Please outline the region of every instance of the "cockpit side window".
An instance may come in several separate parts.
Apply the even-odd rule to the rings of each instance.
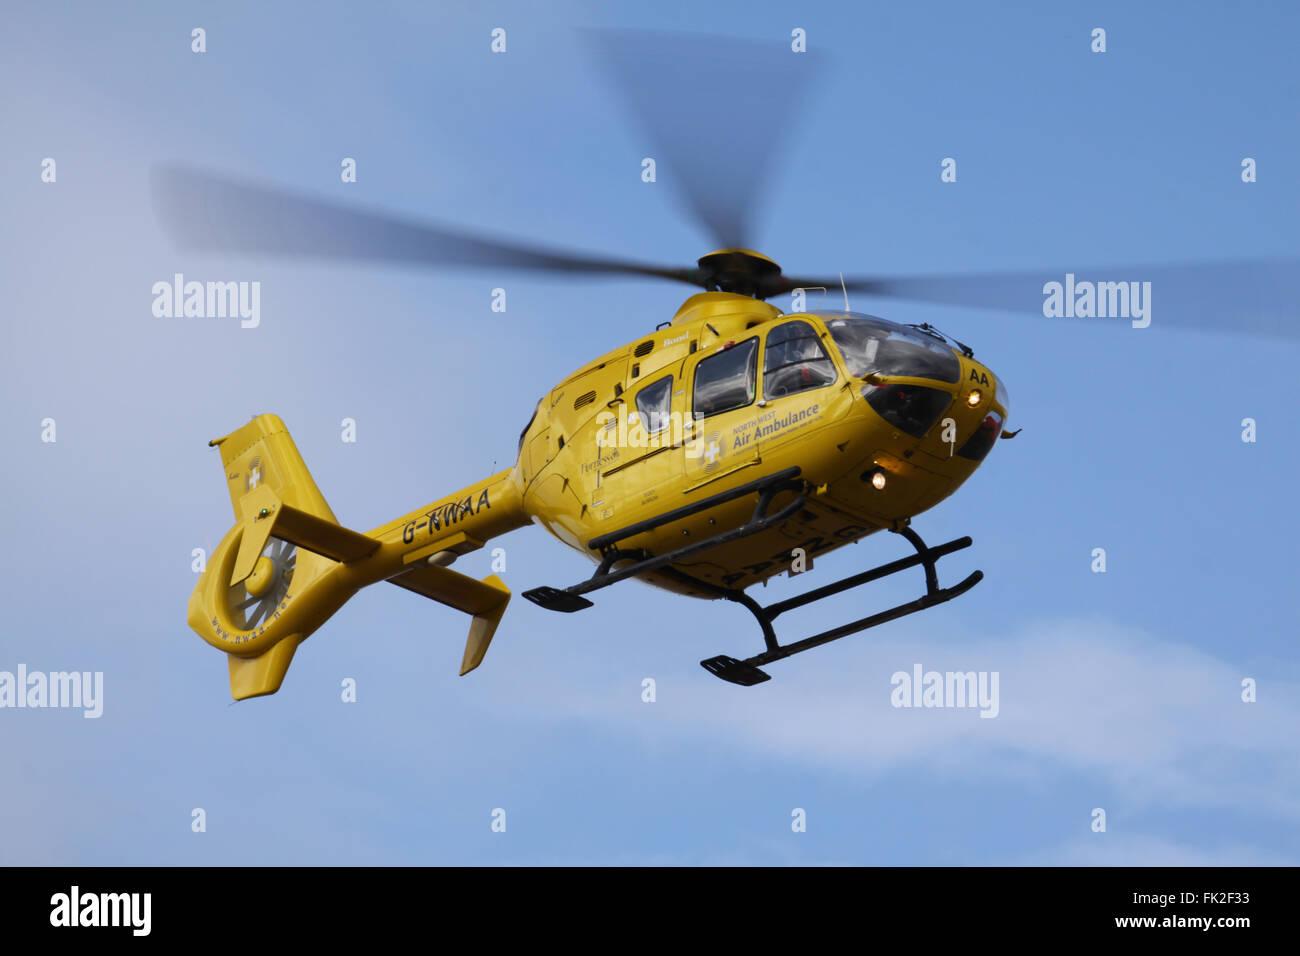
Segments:
[[[831,384],[836,380],[836,370],[825,350],[815,329],[805,321],[793,321],[773,328],[767,335],[764,368],[764,397],[771,399]]]
[[[758,339],[754,337],[700,360],[696,366],[693,393],[693,415],[698,419],[746,406],[754,401],[756,392]]]

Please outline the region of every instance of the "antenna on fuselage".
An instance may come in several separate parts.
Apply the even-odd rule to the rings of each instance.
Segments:
[[[845,312],[851,311],[845,282],[842,271],[840,273],[841,285],[844,296],[845,308]]]

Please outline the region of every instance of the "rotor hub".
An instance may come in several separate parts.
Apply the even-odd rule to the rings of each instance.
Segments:
[[[764,299],[783,290],[782,269],[777,263],[760,253],[748,249],[730,248],[712,252],[700,258],[697,263],[705,283],[718,291],[733,293]]]

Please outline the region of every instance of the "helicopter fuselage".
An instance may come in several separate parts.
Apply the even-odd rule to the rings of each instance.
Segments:
[[[933,335],[852,313],[786,313],[748,296],[711,291],[690,297],[666,327],[590,362],[545,395],[520,439],[518,460],[510,475],[529,517],[563,542],[599,561],[592,539],[795,466],[808,487],[805,507],[782,524],[640,576],[643,580],[688,596],[715,597],[717,588],[743,589],[792,567],[880,530],[895,528],[949,496],[974,472],[996,439],[1007,414],[1005,392],[987,368]],[[661,555],[746,523],[754,502],[739,499],[631,537],[619,545]],[[794,500],[791,491],[773,505]]]

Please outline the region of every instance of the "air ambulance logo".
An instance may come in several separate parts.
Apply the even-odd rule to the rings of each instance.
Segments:
[[[262,464],[259,456],[255,456],[250,462],[246,478],[246,491],[252,491],[263,482]]]
[[[703,470],[705,474],[710,474],[716,471],[721,467],[725,449],[725,444],[722,440],[721,432],[715,431],[704,438],[701,451],[701,459],[704,463]]]

